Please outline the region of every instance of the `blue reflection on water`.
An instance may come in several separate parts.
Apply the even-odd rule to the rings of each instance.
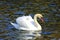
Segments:
[[[49,21],[48,18],[44,18],[44,21],[47,22]]]
[[[60,14],[56,14],[56,16],[60,17]]]
[[[30,6],[32,3],[33,2],[29,2]]]
[[[2,21],[3,20],[0,20],[0,24]]]
[[[5,40],[2,38],[0,38],[0,40]]]
[[[42,32],[41,34],[47,35],[52,34],[52,32]]]
[[[56,5],[56,3],[52,3],[48,5],[51,6],[55,7]]]
[[[29,15],[33,18],[34,18],[34,14],[32,13],[30,14]]]
[[[11,24],[7,23],[6,24],[7,27],[3,30],[12,30],[10,29],[14,28]]]
[[[13,14],[21,15],[24,15],[26,13],[22,11],[18,11]]]

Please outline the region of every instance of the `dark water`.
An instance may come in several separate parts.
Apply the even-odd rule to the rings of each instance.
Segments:
[[[39,37],[35,39],[38,40],[59,40],[60,38],[60,4],[59,0],[34,0],[36,1],[30,0],[29,1],[27,0],[22,1],[24,0],[18,0],[14,1],[14,0],[7,1],[3,0],[4,1],[0,1],[0,40],[20,40],[16,38],[18,37],[17,33],[19,33],[19,31],[13,27],[10,23],[10,21],[15,22],[15,19],[20,16],[27,15],[31,15],[33,18],[33,15],[37,13],[41,13],[44,17],[45,23],[40,22],[40,24],[41,24],[43,29],[42,32],[42,37]]]

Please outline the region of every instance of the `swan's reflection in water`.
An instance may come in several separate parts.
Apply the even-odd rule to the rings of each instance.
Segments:
[[[35,40],[36,38],[41,36],[42,35],[38,33],[41,33],[37,31],[32,32],[34,31],[27,31],[21,30],[20,32],[19,30],[18,37],[16,37],[20,40]]]

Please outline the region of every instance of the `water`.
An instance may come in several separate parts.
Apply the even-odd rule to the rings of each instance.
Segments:
[[[19,1],[17,0],[17,1],[12,1],[10,0],[10,1],[0,1],[0,40],[21,40],[19,39],[20,38],[20,35],[19,35],[20,31],[16,29],[10,24],[10,21],[15,22],[15,20],[17,17],[19,17],[19,16],[23,16],[23,15],[31,15],[33,18],[34,14],[36,14],[36,13],[41,13],[44,16],[45,23],[42,23],[41,21],[39,21],[42,26],[43,30],[42,30],[41,37],[36,37],[36,39],[35,40],[60,40],[60,10],[59,9],[60,9],[60,6],[59,5],[60,5],[60,3],[59,0],[51,0],[52,1],[44,0],[44,1],[42,0],[41,1],[38,0],[38,1],[37,0],[36,1],[29,0],[28,2],[27,0],[23,1],[23,0],[21,0]],[[35,35],[27,35],[28,37],[32,37],[33,40],[35,38]],[[31,32],[26,32],[26,33],[31,33]],[[23,34],[21,33],[24,36]],[[20,13],[22,13],[20,14]],[[25,32],[25,31],[24,32]],[[33,33],[32,33],[33,34]],[[21,37],[22,38],[22,37]],[[26,38],[26,37],[25,38]],[[24,40],[25,40],[25,39]]]
[[[35,32],[30,31],[26,31],[22,30],[17,34],[20,36],[16,37],[20,40],[35,40],[37,38],[35,37],[40,37],[42,35],[38,33],[40,32],[34,31]]]

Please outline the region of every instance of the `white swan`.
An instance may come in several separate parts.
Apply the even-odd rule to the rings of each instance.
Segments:
[[[21,30],[30,30],[34,31],[38,30],[36,31],[41,30],[42,30],[42,28],[40,24],[38,23],[37,18],[39,18],[43,21],[41,18],[44,17],[40,14],[35,14],[34,18],[33,20],[31,16],[25,16],[19,17],[16,19],[17,25],[16,23],[12,23],[11,21],[11,23],[16,29]]]

